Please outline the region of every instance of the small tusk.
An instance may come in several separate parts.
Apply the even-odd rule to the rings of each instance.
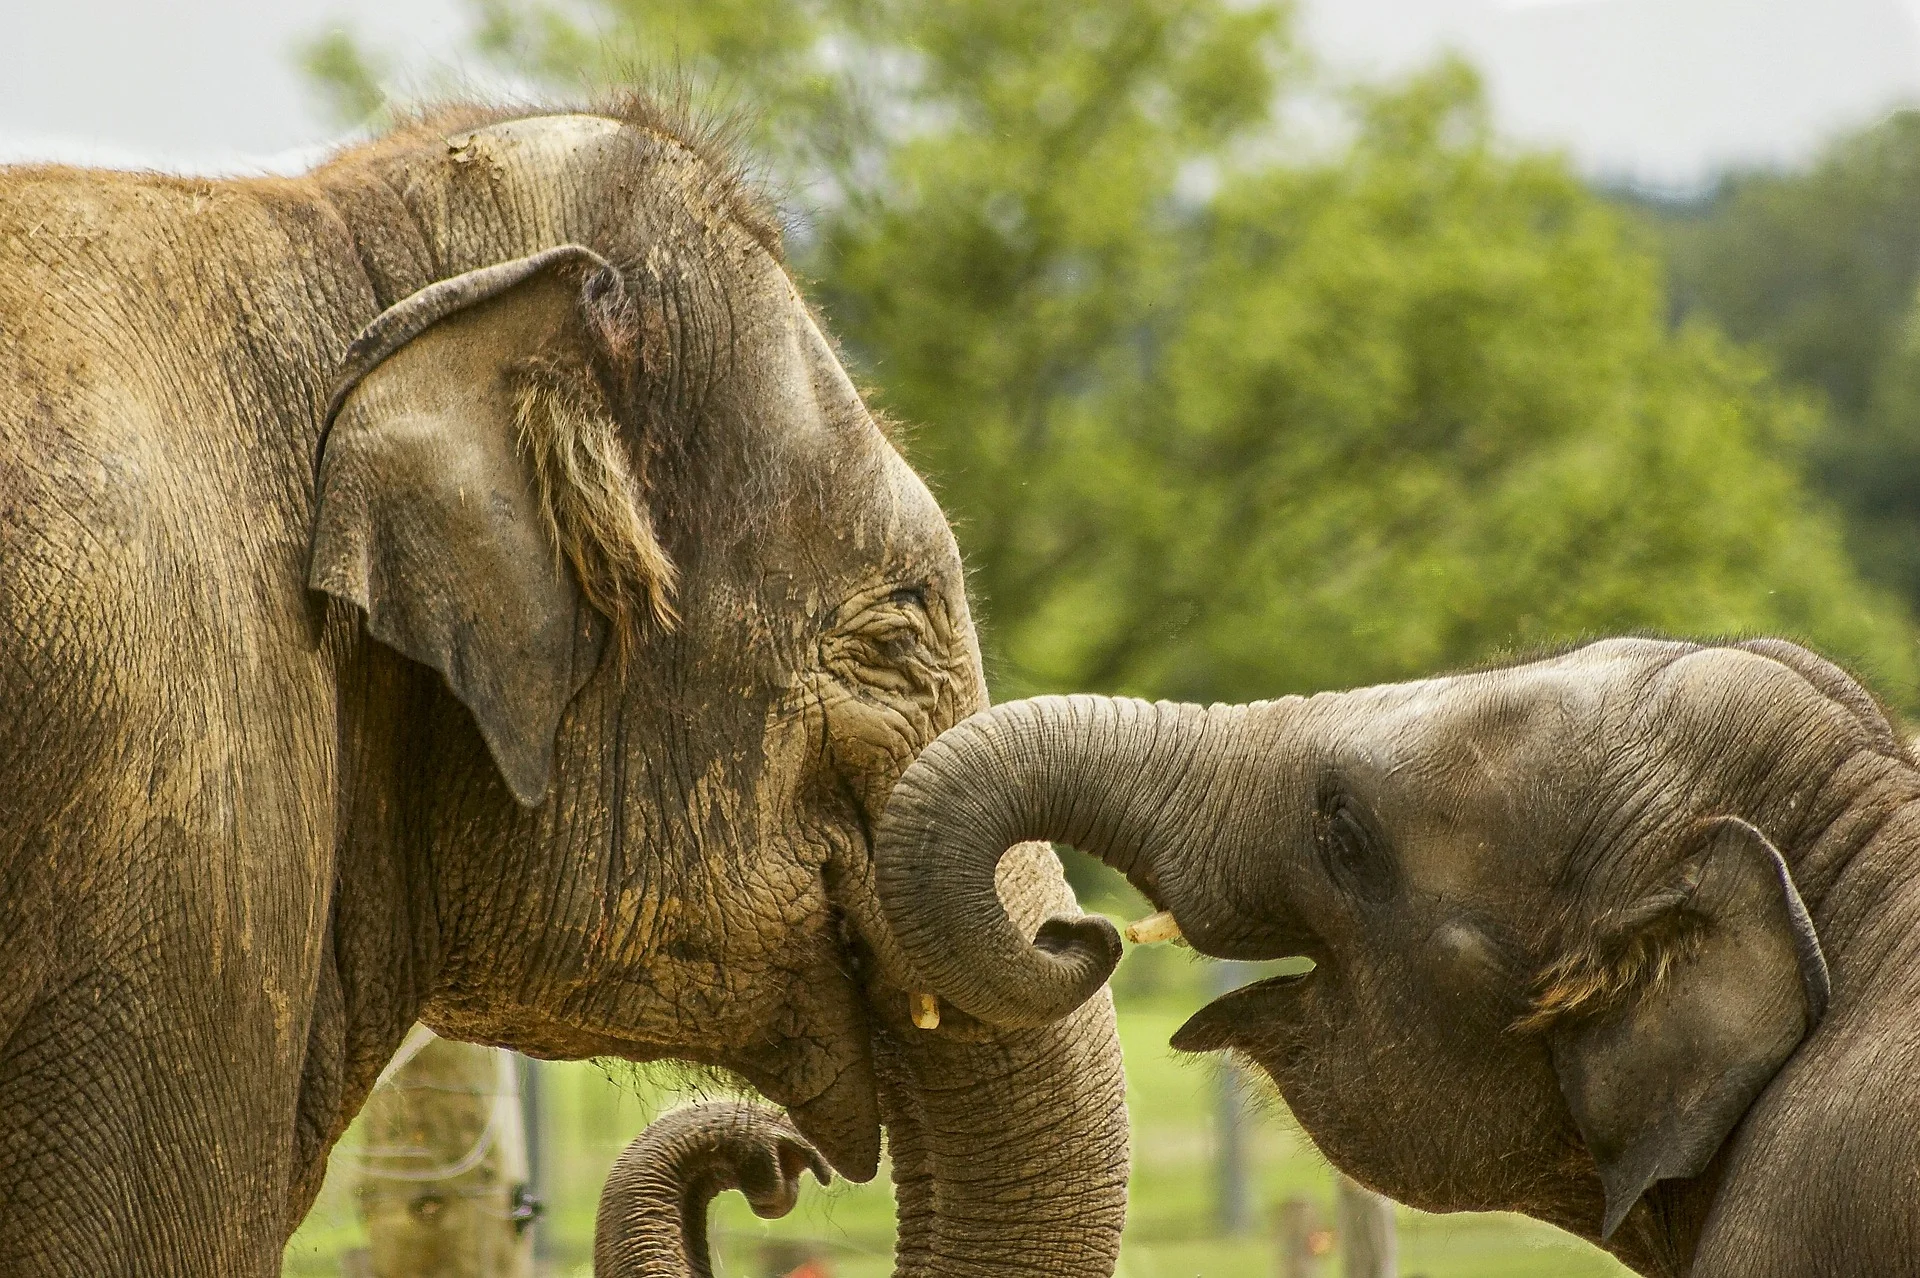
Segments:
[[[1130,924],[1124,931],[1125,940],[1137,944],[1149,944],[1182,939],[1182,932],[1173,912],[1164,910]]]
[[[910,996],[910,1004],[913,1023],[922,1030],[933,1030],[939,1027],[941,1018],[937,996],[930,993],[913,992]]]

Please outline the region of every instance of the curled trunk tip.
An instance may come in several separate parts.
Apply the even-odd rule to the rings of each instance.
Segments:
[[[938,737],[902,775],[875,830],[875,873],[879,899],[895,938],[927,990],[986,1023],[1011,1029],[1052,1023],[1074,1010],[1103,986],[1122,954],[1121,936],[1108,920],[1096,915],[1047,919],[1030,942],[1008,916],[996,890],[995,871],[1006,850],[1028,840],[1064,841],[1139,879],[1153,879],[1159,826],[1170,810],[1189,801],[1180,791],[1205,711],[1196,706],[1075,695],[1009,702],[974,715]]]
[[[796,1203],[801,1173],[810,1170],[822,1185],[832,1180],[826,1162],[779,1111],[739,1101],[714,1101],[685,1106],[660,1117],[627,1147],[608,1176],[597,1214],[594,1254],[595,1278],[711,1278],[706,1215],[711,1199],[730,1188],[742,1190],[756,1214],[766,1218],[784,1216]]]

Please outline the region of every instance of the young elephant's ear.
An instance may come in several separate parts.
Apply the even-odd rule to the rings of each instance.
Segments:
[[[403,300],[377,318],[354,343],[322,428],[309,585],[361,608],[372,636],[437,671],[469,710],[516,800],[531,807],[545,797],[558,721],[571,698],[597,666],[611,621],[624,624],[627,603],[639,597],[666,620],[673,573],[652,532],[638,473],[610,413],[607,383],[637,356],[637,330],[618,273],[587,248],[565,246],[442,281]]]
[[[1600,1172],[1607,1198],[1602,1237],[1607,1239],[1654,1181],[1699,1175],[1769,1081],[1824,1013],[1829,994],[1828,971],[1810,918],[1780,854],[1759,830],[1737,818],[1723,817],[1702,826],[1695,853],[1672,883],[1618,914],[1587,953],[1551,971],[1538,1016],[1551,1022],[1550,1049],[1565,1100]]]

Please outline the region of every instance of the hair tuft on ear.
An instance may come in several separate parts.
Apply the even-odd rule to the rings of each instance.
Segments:
[[[1678,885],[1649,894],[1627,910],[1603,922],[1586,943],[1549,965],[1537,978],[1532,1008],[1510,1028],[1521,1033],[1546,1030],[1566,1017],[1597,1014],[1629,998],[1657,990],[1699,946],[1702,921],[1689,916],[1685,908],[1699,879],[1698,866],[1689,866]]]
[[[645,500],[643,474],[636,472],[619,428],[601,401],[591,373],[584,367],[565,367],[548,360],[528,359],[517,365],[516,418],[520,443],[531,464],[546,518],[556,546],[572,564],[586,600],[610,619],[622,644],[631,639],[643,613],[668,630],[678,621],[673,601],[677,572],[657,539]]]
[[[581,307],[583,316],[598,345],[600,372],[615,382],[621,392],[632,393],[634,375],[641,367],[645,358],[659,359],[659,352],[642,350],[645,332],[642,314],[615,268],[606,264],[586,275],[581,288]]]

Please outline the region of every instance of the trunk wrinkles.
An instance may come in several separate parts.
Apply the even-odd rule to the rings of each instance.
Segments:
[[[1236,725],[1246,709],[1073,695],[1007,703],[971,717],[938,738],[902,776],[875,831],[875,878],[881,904],[898,944],[924,986],[985,1023],[1010,1028],[1048,1024],[1082,1004],[1103,984],[1121,955],[1118,933],[1098,916],[1048,920],[1031,943],[1012,925],[994,887],[994,870],[1007,848],[1029,839],[1064,841],[1119,869],[1158,905],[1173,906],[1160,853],[1200,803],[1213,774],[1200,747],[1210,724]]]
[[[758,1216],[773,1218],[785,1215],[797,1201],[799,1175],[809,1169],[823,1185],[832,1178],[825,1162],[776,1110],[741,1102],[723,1101],[692,1105],[670,1112],[655,1122],[623,1152],[609,1176],[601,1197],[596,1224],[594,1271],[598,1278],[712,1278],[706,1215],[711,1200],[726,1189],[740,1188]]]

